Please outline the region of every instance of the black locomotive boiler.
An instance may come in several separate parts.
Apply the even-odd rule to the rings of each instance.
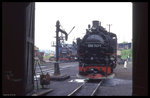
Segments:
[[[99,21],[93,21],[93,25],[92,27],[88,26],[88,29],[86,29],[86,33],[84,37],[82,39],[78,38],[77,39],[77,52],[79,64],[79,72],[78,76],[84,77],[92,79],[102,79],[109,78],[114,76],[113,70],[116,66],[117,60],[117,38],[116,34],[109,32],[106,31],[101,25]]]

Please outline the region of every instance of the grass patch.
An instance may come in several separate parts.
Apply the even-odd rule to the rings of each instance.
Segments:
[[[49,55],[47,55],[42,58],[47,59],[48,59],[52,56]]]
[[[132,48],[129,49],[125,49],[121,51],[121,56],[124,60],[125,59],[128,57],[128,54],[132,60]]]

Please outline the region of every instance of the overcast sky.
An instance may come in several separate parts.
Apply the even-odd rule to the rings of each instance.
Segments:
[[[55,41],[56,29],[56,21],[59,20],[62,27],[67,33],[75,26],[74,30],[70,33],[68,40],[66,43],[72,43],[73,40],[79,37],[81,38],[84,36],[89,23],[92,27],[92,21],[94,20],[98,20],[100,21],[102,26],[108,30],[109,30],[107,24],[112,24],[111,28],[110,26],[110,31],[116,34],[118,38],[118,43],[120,43],[124,41],[129,42],[133,41],[132,40],[132,3],[128,2],[119,2],[121,3],[113,2],[105,2],[107,3],[101,2],[58,2],[60,3],[54,2],[39,2],[35,3],[35,45],[41,49],[47,49],[54,50],[55,48],[51,46],[52,41]]]

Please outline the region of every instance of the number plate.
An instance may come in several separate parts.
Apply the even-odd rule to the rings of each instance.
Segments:
[[[88,44],[87,46],[90,48],[96,48],[101,47],[101,44]]]

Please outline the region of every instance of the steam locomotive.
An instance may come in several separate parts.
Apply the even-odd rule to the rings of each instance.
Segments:
[[[93,25],[91,28],[89,24],[88,27],[88,29],[86,29],[86,33],[85,35],[82,39],[78,38],[77,39],[77,52],[79,64],[79,71],[78,76],[80,77],[84,77],[92,79],[103,79],[110,78],[114,77],[114,75],[113,71],[116,66],[117,60],[117,38],[116,34],[109,32],[106,31],[105,28],[102,27],[100,22],[98,21],[93,21]]]

